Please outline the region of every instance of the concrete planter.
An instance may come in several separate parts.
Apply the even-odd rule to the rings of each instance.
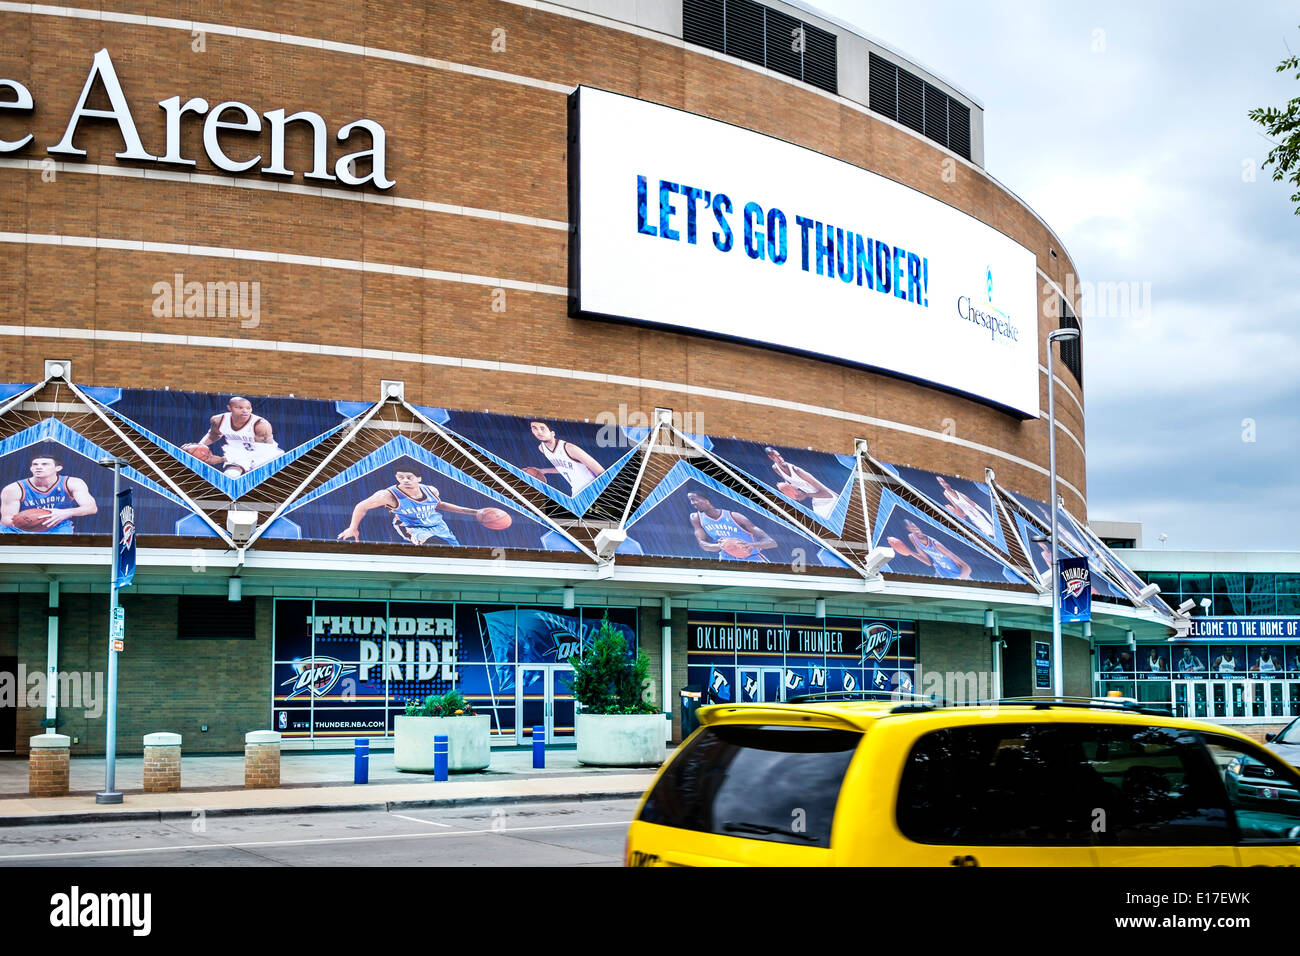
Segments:
[[[576,718],[577,759],[580,763],[595,766],[657,766],[666,759],[665,720],[663,714],[635,715],[602,715],[579,713]]]
[[[488,768],[490,760],[490,746],[489,741],[490,719],[487,715],[475,716],[429,717],[396,716],[395,722],[394,766],[399,771],[434,772],[434,736],[444,735],[448,737],[448,768],[450,772],[480,771]]]

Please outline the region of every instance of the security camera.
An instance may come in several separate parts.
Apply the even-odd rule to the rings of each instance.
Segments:
[[[897,555],[891,547],[876,547],[869,553],[865,563],[865,571],[868,576],[878,575],[879,569],[894,559]]]
[[[1211,599],[1207,597],[1200,599],[1200,604],[1205,614],[1209,614],[1212,603]]]
[[[1153,583],[1147,585],[1140,590],[1138,594],[1138,599],[1140,603],[1145,603],[1155,596],[1160,593],[1160,588],[1158,584]]]
[[[227,513],[226,526],[231,535],[233,541],[237,544],[243,544],[249,540],[257,524],[259,512],[248,510],[232,510]]]
[[[627,538],[626,531],[619,529],[606,528],[599,531],[595,538],[595,548],[599,557],[606,560],[612,558],[618,548]]]
[[[1178,607],[1177,610],[1179,614],[1186,615],[1191,609],[1195,607],[1196,602],[1192,599],[1189,598],[1181,603]]]

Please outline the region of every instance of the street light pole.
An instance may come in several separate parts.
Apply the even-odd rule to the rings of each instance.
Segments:
[[[1049,499],[1051,550],[1051,565],[1049,572],[1052,593],[1053,657],[1053,688],[1056,695],[1064,697],[1061,620],[1061,604],[1058,567],[1058,506],[1056,454],[1054,392],[1054,361],[1053,342],[1060,340],[1071,340],[1079,338],[1080,330],[1071,328],[1062,328],[1048,334],[1047,343],[1048,402],[1049,424],[1049,468],[1050,490]]]
[[[129,463],[124,459],[113,457],[99,460],[98,465],[112,468],[114,473],[111,559],[110,566],[110,598],[108,660],[108,678],[106,718],[106,774],[104,791],[95,795],[96,804],[119,804],[123,802],[123,794],[115,790],[116,717],[118,653],[115,647],[115,626],[118,604],[119,551],[120,547],[117,507],[120,490],[120,469]]]

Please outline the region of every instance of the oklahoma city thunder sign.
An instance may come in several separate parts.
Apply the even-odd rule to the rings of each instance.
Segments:
[[[1084,556],[1075,558],[1064,558],[1059,561],[1058,586],[1060,590],[1061,618],[1062,622],[1079,622],[1090,621],[1091,592],[1092,588],[1088,559]]]

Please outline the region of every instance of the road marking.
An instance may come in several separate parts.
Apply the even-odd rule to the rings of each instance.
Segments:
[[[451,828],[451,824],[430,820],[421,819],[390,812],[390,816],[409,821],[442,827]]]
[[[173,846],[139,847],[106,850],[64,851],[48,853],[0,855],[0,861],[9,860],[17,861],[56,858],[89,857],[220,849],[244,849],[264,847],[366,842],[384,840],[417,839],[456,836],[502,835],[514,833],[630,825],[631,820],[558,825],[442,831],[429,833],[393,834],[327,838],[311,838],[294,840],[250,841],[234,843],[211,843]]]

